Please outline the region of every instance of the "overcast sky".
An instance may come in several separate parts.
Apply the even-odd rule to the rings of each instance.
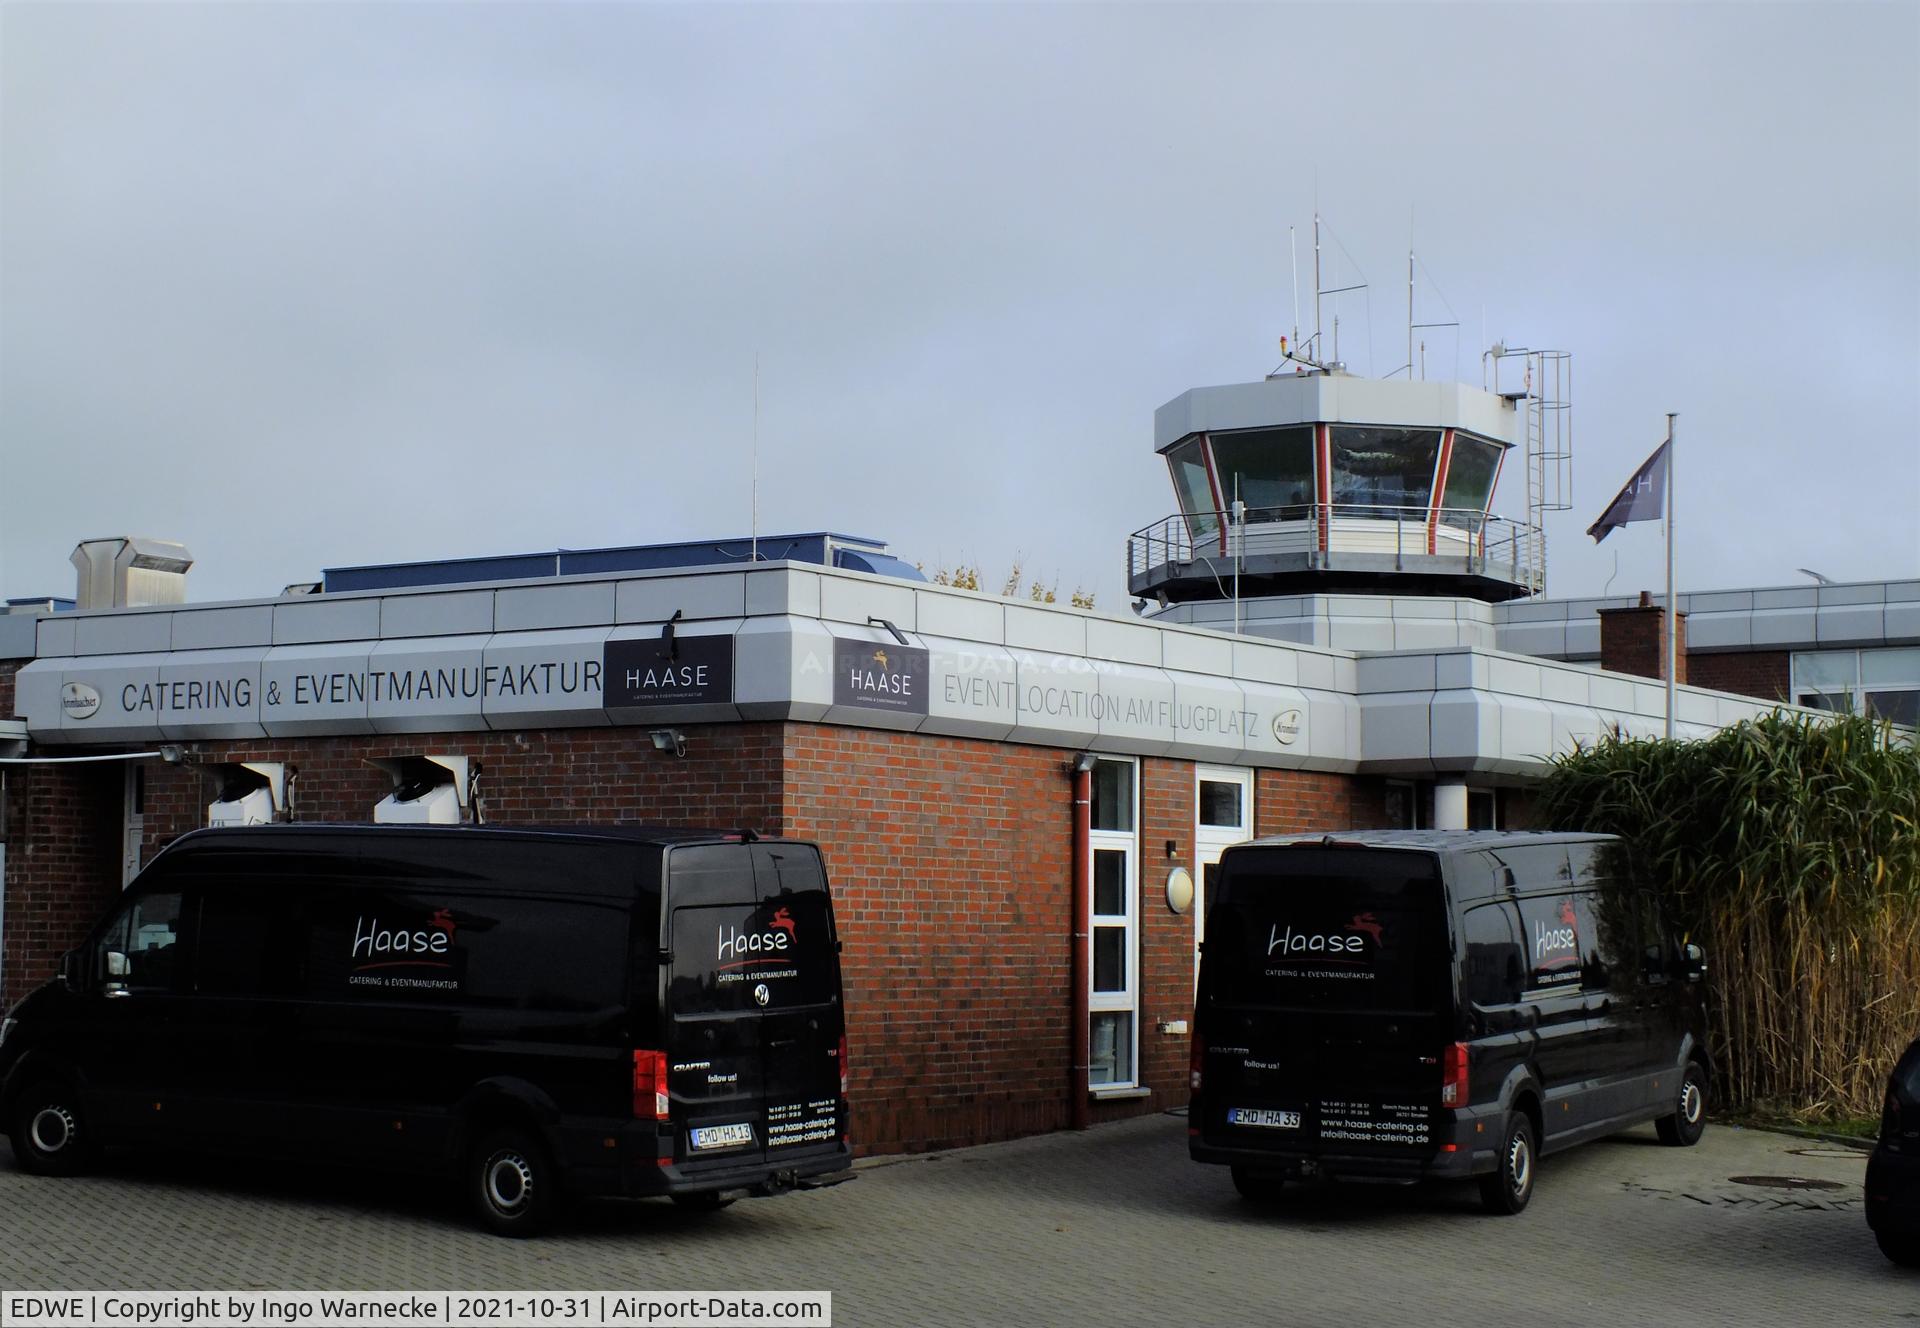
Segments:
[[[1583,532],[1680,411],[1679,581],[1686,588],[1802,583],[1801,566],[1844,581],[1920,575],[1920,5],[1257,6],[43,5],[0,5],[0,587],[7,596],[74,593],[68,554],[80,538],[132,532],[187,543],[196,601],[272,594],[331,565],[745,535],[759,356],[759,529],[876,535],[911,562],[1026,568],[1125,608],[1125,537],[1176,506],[1152,433],[1153,410],[1188,387],[1260,378],[1293,320],[1287,228],[1298,227],[1305,282],[1315,201],[1330,224],[1328,284],[1372,283],[1340,301],[1342,358],[1364,375],[1403,364],[1408,236],[1424,267],[1419,318],[1459,317],[1462,333],[1429,332],[1428,375],[1480,382],[1479,352],[1494,339],[1573,352],[1576,507],[1549,521],[1551,594],[1625,593],[1661,583],[1659,527],[1636,524],[1596,548]],[[1511,467],[1495,509],[1524,508]]]

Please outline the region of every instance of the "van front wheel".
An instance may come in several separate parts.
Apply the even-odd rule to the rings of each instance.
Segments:
[[[9,1131],[15,1158],[22,1170],[32,1175],[69,1176],[81,1174],[91,1166],[95,1155],[94,1143],[75,1094],[69,1085],[59,1080],[44,1080],[29,1087],[17,1100]]]
[[[469,1194],[481,1225],[495,1234],[513,1237],[527,1237],[546,1229],[558,1207],[557,1175],[543,1145],[531,1130],[510,1127],[485,1134],[468,1156],[466,1175]]]
[[[1498,1215],[1515,1215],[1524,1210],[1530,1200],[1534,1183],[1535,1140],[1530,1120],[1521,1113],[1510,1113],[1507,1117],[1498,1169],[1494,1173],[1481,1177],[1479,1184],[1483,1206],[1490,1213]]]
[[[1702,1137],[1706,1123],[1706,1077],[1698,1065],[1690,1063],[1682,1077],[1673,1113],[1655,1120],[1656,1131],[1661,1142],[1671,1146],[1692,1146]]]

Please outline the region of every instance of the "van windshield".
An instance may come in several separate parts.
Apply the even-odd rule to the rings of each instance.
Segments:
[[[1206,922],[1208,999],[1216,1006],[1435,1013],[1446,1008],[1450,947],[1436,862],[1429,855],[1387,850],[1278,846],[1237,849],[1226,854],[1219,893]]]

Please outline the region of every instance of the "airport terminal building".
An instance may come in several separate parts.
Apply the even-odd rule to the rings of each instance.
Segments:
[[[185,551],[138,539],[83,544],[78,602],[22,604],[0,619],[0,986],[8,1003],[45,978],[143,863],[177,835],[213,820],[607,822],[733,827],[818,841],[834,881],[844,946],[856,1144],[867,1152],[938,1149],[1184,1104],[1191,1005],[1209,869],[1225,846],[1256,834],[1392,826],[1520,825],[1528,789],[1555,755],[1611,732],[1657,737],[1667,723],[1660,610],[1622,601],[1543,601],[1537,520],[1504,523],[1489,512],[1508,453],[1532,475],[1546,395],[1312,373],[1183,394],[1155,418],[1181,511],[1134,535],[1129,579],[1145,613],[1089,612],[931,585],[877,541],[827,534],[335,570],[303,593],[208,605],[184,600]],[[1675,720],[1681,736],[1700,736],[1787,703],[1859,705],[1909,723],[1920,695],[1920,581],[1692,595]]]

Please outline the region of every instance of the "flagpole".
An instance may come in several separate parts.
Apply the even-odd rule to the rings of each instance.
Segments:
[[[1677,617],[1674,589],[1674,442],[1676,413],[1668,413],[1669,429],[1667,440],[1666,490],[1666,632],[1665,655],[1666,707],[1665,737],[1670,742],[1675,739],[1676,699]]]

